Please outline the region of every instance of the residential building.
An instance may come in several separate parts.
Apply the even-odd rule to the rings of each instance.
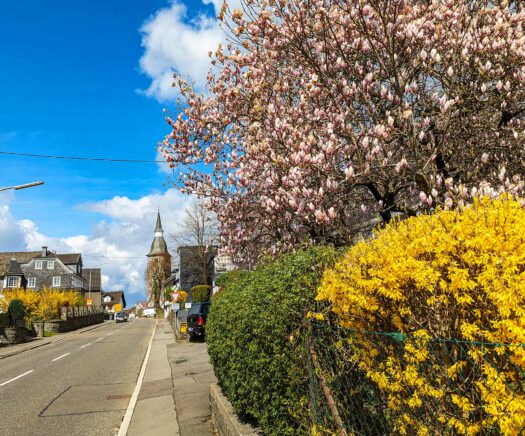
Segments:
[[[37,291],[45,288],[49,288],[75,290],[83,292],[85,285],[85,281],[82,275],[82,258],[79,253],[67,254],[57,254],[48,250],[46,246],[39,252],[10,252],[0,253],[0,289],[7,288],[23,288]]]
[[[180,258],[178,277],[178,282],[179,288],[187,292],[191,301],[191,295],[190,291],[192,287],[206,284],[212,286],[215,273],[214,270],[214,260],[217,255],[217,247],[181,246],[177,248]]]
[[[85,294],[86,298],[91,298],[92,302],[92,307],[102,307],[102,297],[101,274],[101,268],[82,268],[82,276],[85,281]]]
[[[26,280],[23,274],[19,275],[18,268],[21,272],[20,264],[25,264],[41,253],[37,251],[35,252],[0,252],[0,289],[7,288],[26,288]]]
[[[218,289],[218,288],[215,284],[216,279],[221,275],[227,272],[232,271],[236,268],[229,255],[219,253],[214,259],[214,273],[213,290],[214,294]]]
[[[120,304],[122,309],[126,308],[126,303],[125,296],[123,291],[110,291],[106,292],[102,291],[102,306],[105,312],[110,314],[114,314],[115,310],[114,306],[117,304]]]

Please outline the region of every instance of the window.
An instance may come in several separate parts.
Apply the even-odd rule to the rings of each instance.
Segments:
[[[61,277],[59,276],[57,277],[53,277],[52,284],[53,287],[60,287],[61,283]]]
[[[7,281],[7,287],[18,287],[19,279],[18,277],[14,276],[8,276]]]
[[[36,278],[28,278],[28,280],[27,287],[31,288],[35,288],[36,286]]]
[[[111,301],[111,297],[109,296],[105,296],[104,298],[104,302],[109,302]]]
[[[47,269],[54,269],[54,261],[48,261],[47,264]]]
[[[42,269],[42,266],[43,262],[41,261],[35,261],[35,269]]]

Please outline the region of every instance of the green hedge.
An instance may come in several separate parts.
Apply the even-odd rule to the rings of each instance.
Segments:
[[[245,279],[249,275],[249,271],[239,270],[234,270],[232,271],[226,272],[220,275],[216,278],[215,283],[219,288],[225,288],[234,285],[235,282]]]
[[[302,324],[308,311],[313,310],[317,288],[325,268],[333,265],[337,257],[337,251],[330,247],[317,247],[291,255],[285,255],[227,284],[221,296],[212,304],[207,323],[207,338],[209,354],[217,377],[224,392],[241,418],[255,422],[266,434],[285,435],[295,435],[310,432],[304,424],[309,421],[308,374],[306,352],[293,337]]]
[[[191,290],[190,290],[192,302],[196,303],[203,302],[207,302],[210,300],[211,294],[211,287],[207,285],[199,285],[191,288]]]

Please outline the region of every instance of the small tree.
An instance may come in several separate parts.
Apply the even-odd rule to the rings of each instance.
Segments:
[[[191,274],[197,283],[203,285],[209,285],[210,277],[210,271],[213,267],[213,262],[219,241],[219,228],[215,213],[208,210],[203,200],[194,200],[190,207],[185,211],[185,215],[179,226],[179,231],[171,236],[178,246],[187,246],[192,248],[190,258],[186,264],[192,269]]]
[[[26,310],[22,301],[17,299],[10,301],[8,308],[9,320],[11,326],[17,327],[19,321],[23,320],[26,315]]]
[[[158,256],[150,258],[145,276],[146,280],[146,285],[149,292],[148,299],[148,303],[153,303],[155,308],[160,308],[160,295],[161,297],[164,282],[169,276],[171,266],[169,257],[164,256]]]

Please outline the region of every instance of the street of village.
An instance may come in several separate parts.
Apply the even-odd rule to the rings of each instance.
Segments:
[[[144,319],[131,323],[118,324],[110,323],[67,339],[5,358],[0,363],[0,403],[2,407],[2,419],[0,423],[0,434],[47,435],[69,434],[98,435],[109,435],[118,430],[132,393],[155,325],[154,321]]]

